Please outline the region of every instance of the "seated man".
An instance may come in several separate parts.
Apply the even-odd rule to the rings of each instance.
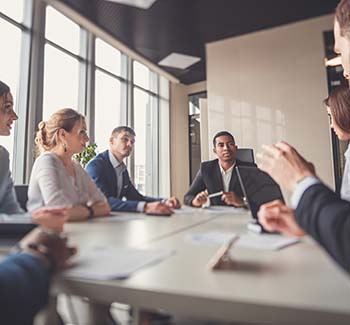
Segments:
[[[135,140],[135,134],[134,130],[126,126],[121,126],[113,129],[110,139],[110,149],[103,152],[90,161],[86,168],[86,170],[107,198],[110,206],[113,211],[133,211],[144,212],[150,214],[172,214],[171,208],[179,208],[180,204],[177,198],[173,197],[166,200],[144,196],[138,192],[132,183],[123,160],[131,154]],[[122,200],[123,196],[128,200]]]
[[[207,202],[208,195],[221,192],[223,194],[210,198],[210,203],[213,205],[230,205],[238,207],[244,205],[242,198],[243,196],[237,175],[234,169],[235,166],[248,166],[253,167],[257,166],[253,163],[242,162],[236,159],[236,154],[237,148],[233,135],[226,131],[223,131],[216,134],[213,139],[213,151],[218,157],[218,159],[202,162],[199,170],[189,190],[184,197],[184,203],[196,207],[200,207]]]

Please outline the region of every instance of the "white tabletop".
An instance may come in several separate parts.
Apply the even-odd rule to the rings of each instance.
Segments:
[[[286,322],[340,324],[350,323],[350,282],[348,277],[328,256],[320,247],[309,238],[305,238],[302,242],[279,251],[260,251],[234,247],[231,252],[238,266],[234,271],[212,271],[207,268],[207,263],[218,247],[214,246],[196,245],[184,239],[186,234],[213,231],[231,231],[237,233],[246,232],[247,215],[211,215],[202,213],[191,215],[178,215],[164,219],[156,217],[119,223],[93,225],[89,224],[71,224],[68,228],[68,232],[73,241],[81,245],[97,243],[148,248],[167,248],[176,250],[176,254],[160,263],[137,272],[127,280],[112,281],[60,280],[58,289],[67,292],[89,297],[94,300],[107,303],[117,301],[141,307],[164,308],[170,312],[210,319],[250,322],[272,322],[277,323]]]

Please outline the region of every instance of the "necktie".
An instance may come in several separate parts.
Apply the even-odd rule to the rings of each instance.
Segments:
[[[117,180],[117,197],[120,198],[121,198],[121,195],[123,187],[123,174],[126,169],[126,167],[124,163],[122,162],[115,168],[116,172]]]

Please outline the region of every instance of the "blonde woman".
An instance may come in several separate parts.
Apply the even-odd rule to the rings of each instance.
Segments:
[[[81,153],[89,140],[84,116],[70,108],[64,108],[59,110],[52,115],[48,121],[43,121],[39,123],[38,129],[35,141],[40,155],[36,160],[33,167],[29,186],[27,207],[29,211],[33,211],[43,206],[54,207],[65,205],[71,206],[67,209],[68,221],[81,221],[96,217],[105,216],[110,213],[110,208],[105,197],[81,166],[72,157],[74,154]]]

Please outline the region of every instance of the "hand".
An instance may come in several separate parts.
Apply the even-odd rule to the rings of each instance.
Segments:
[[[63,231],[63,226],[66,221],[67,221],[68,217],[68,212],[67,208],[45,208],[45,207],[40,209],[33,212],[32,215],[32,219],[34,222],[47,229],[53,230],[57,232],[59,232]]]
[[[179,201],[176,197],[171,197],[165,201],[165,203],[168,207],[172,208],[177,209],[181,208],[181,205]]]
[[[242,199],[239,197],[233,192],[224,192],[224,193],[221,198],[227,205],[231,205],[237,207],[241,207],[245,205]]]
[[[169,215],[173,214],[173,210],[165,204],[160,202],[150,202],[145,204],[144,211],[146,214],[161,215]]]
[[[266,172],[281,186],[291,191],[293,191],[297,183],[304,178],[308,176],[315,176],[315,170],[313,165],[305,160],[295,149],[285,142],[280,142],[273,146],[263,146],[264,152],[257,154],[259,161],[258,167]]]
[[[25,236],[20,242],[19,245],[22,250],[30,252],[40,257],[44,262],[49,263],[55,273],[64,269],[68,266],[68,259],[76,253],[76,248],[67,246],[67,238],[60,236],[56,233],[44,231],[44,230],[38,227]]]
[[[286,235],[299,237],[305,235],[305,233],[301,227],[297,223],[295,219],[293,209],[288,207],[279,200],[276,200],[265,204],[261,206],[258,212],[258,217],[259,221],[263,227],[267,230],[271,232],[277,231],[282,233]]]
[[[206,190],[197,194],[195,198],[194,198],[191,203],[193,205],[191,206],[200,207],[207,202],[208,198],[208,194]]]

